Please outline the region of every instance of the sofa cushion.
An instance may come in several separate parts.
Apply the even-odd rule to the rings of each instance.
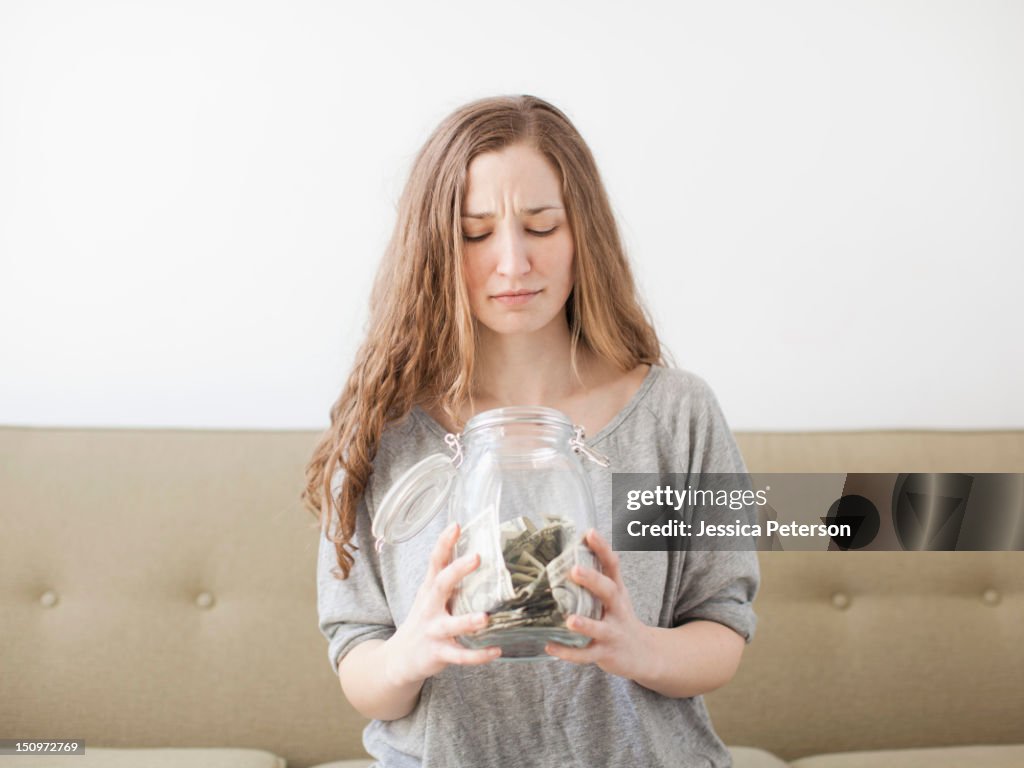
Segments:
[[[5,768],[285,768],[286,760],[263,750],[226,748],[142,748],[138,749],[89,747],[87,743],[84,755],[61,756],[33,755],[0,757],[0,764]]]
[[[868,751],[831,754],[798,759],[791,764],[791,768],[1004,768],[1019,768],[1024,765],[1024,745],[1001,745],[997,746],[977,746]]]
[[[744,747],[729,747],[734,761],[733,768],[787,768],[786,764],[771,754],[759,749]],[[349,760],[326,763],[314,767],[316,768],[369,768],[372,764],[373,760],[368,759],[364,760]]]
[[[733,759],[733,768],[787,768],[788,764],[771,753],[764,750],[748,747],[728,747]]]

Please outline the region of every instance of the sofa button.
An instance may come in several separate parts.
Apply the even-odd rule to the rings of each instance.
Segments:
[[[39,602],[41,606],[47,608],[54,607],[58,601],[58,595],[53,590],[48,590],[40,596]]]
[[[846,593],[838,592],[832,596],[832,605],[839,610],[844,610],[849,607],[851,601],[849,596]]]
[[[214,598],[212,594],[204,591],[198,594],[195,600],[197,607],[204,609],[208,609],[212,607],[214,603]]]
[[[982,597],[983,602],[988,605],[997,605],[1000,601],[1000,596],[997,590],[989,588],[983,592]]]

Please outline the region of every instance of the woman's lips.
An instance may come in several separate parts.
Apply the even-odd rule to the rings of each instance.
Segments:
[[[541,292],[539,290],[530,292],[519,292],[512,294],[504,294],[493,296],[492,298],[507,306],[515,306],[525,304]]]

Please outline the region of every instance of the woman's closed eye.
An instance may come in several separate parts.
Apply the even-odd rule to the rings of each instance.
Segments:
[[[526,230],[528,233],[539,237],[547,236],[553,233],[558,227],[556,226],[544,231],[532,230],[530,229]],[[463,233],[464,240],[471,242],[478,242],[487,238],[492,233],[486,233],[476,236],[471,236]]]

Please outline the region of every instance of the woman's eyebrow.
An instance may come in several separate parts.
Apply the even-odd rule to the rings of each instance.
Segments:
[[[551,205],[544,205],[525,209],[521,209],[517,212],[520,214],[533,215],[548,210],[562,210],[561,206]],[[480,219],[493,218],[494,212],[487,212],[473,213],[467,212],[460,214],[462,218]]]

